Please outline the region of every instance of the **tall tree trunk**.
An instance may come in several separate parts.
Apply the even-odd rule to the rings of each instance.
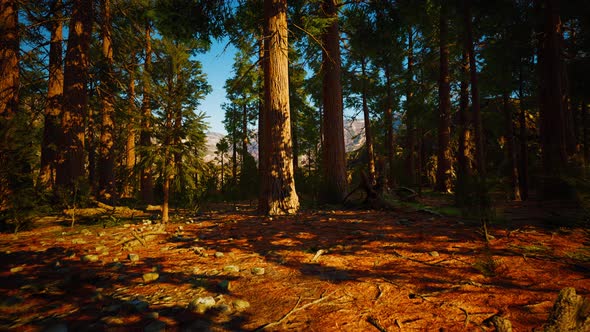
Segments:
[[[241,168],[241,179],[243,179],[245,175],[244,171],[246,168],[246,160],[248,153],[248,118],[247,107],[245,103],[242,107],[242,145]],[[245,181],[241,180],[241,182]]]
[[[238,140],[237,127],[237,112],[234,108],[233,112],[234,122],[232,136],[232,183],[235,184],[237,183],[237,144]]]
[[[126,143],[126,163],[125,163],[127,174],[125,180],[124,197],[131,198],[135,190],[136,180],[134,173],[136,158],[135,144],[136,138],[136,131],[135,127],[136,113],[135,99],[136,95],[135,88],[135,74],[136,64],[133,55],[129,71],[129,82],[127,94],[128,94],[128,105],[129,109],[128,114],[129,120],[126,127],[127,136]]]
[[[385,124],[386,126],[386,140],[387,162],[387,182],[389,187],[392,188],[396,186],[395,178],[394,157],[394,148],[393,125],[393,94],[392,90],[391,81],[390,65],[385,63],[386,95]]]
[[[479,177],[483,180],[486,174],[484,136],[482,123],[478,81],[477,74],[476,58],[473,40],[473,33],[471,9],[471,0],[464,0],[464,21],[466,32],[465,47],[468,51],[469,57],[469,61],[471,88],[472,110],[472,118],[474,130],[475,142],[476,167]]]
[[[520,109],[519,116],[519,125],[520,151],[519,174],[519,179],[521,200],[524,200],[528,199],[528,144],[526,116],[526,110],[524,104],[524,88],[523,69],[521,64],[519,75],[519,105]]]
[[[441,1],[440,24],[440,66],[439,89],[439,117],[438,140],[438,148],[436,180],[436,188],[438,191],[445,192],[449,191],[451,187],[450,179],[451,167],[450,128],[451,121],[450,104],[450,86],[449,63],[448,34],[448,24],[447,20],[448,10],[446,1]]]
[[[267,60],[265,56],[265,37],[263,30],[258,41],[259,53],[259,67],[258,69],[261,77],[259,86],[258,97],[258,156],[259,164],[258,168],[259,184],[259,189],[258,212],[263,213],[266,208],[265,197],[264,191],[267,185],[266,182],[269,178],[266,151],[268,151],[267,144],[264,125],[265,121],[264,112],[265,114],[264,101],[264,69],[266,65],[265,63]]]
[[[562,99],[562,66],[560,41],[561,37],[561,25],[558,0],[544,0],[544,14],[543,34],[539,51],[539,70],[541,75],[540,82],[541,91],[540,118],[540,136],[542,152],[542,160],[543,168],[546,178],[554,178],[562,173],[565,168],[567,159],[565,133],[565,123]],[[551,184],[548,183],[544,189],[544,193],[549,193]]]
[[[297,127],[298,115],[297,110],[292,108],[291,111],[291,129],[292,135],[293,157],[293,170],[294,174],[298,174],[299,168],[299,140]]]
[[[587,101],[583,99],[581,109],[582,133],[582,137],[583,153],[584,163],[585,167],[590,167],[590,133],[588,113],[587,105]]]
[[[265,34],[266,38],[265,53],[267,57],[264,70],[265,102],[264,132],[267,150],[265,152],[267,159],[268,174],[269,178],[263,182],[265,186],[262,191],[264,204],[261,212],[270,215],[297,213],[299,206],[299,202],[295,187],[292,158],[291,132],[289,98],[287,20],[287,0],[265,0]]]
[[[61,188],[68,189],[76,189],[80,181],[85,180],[84,155],[84,143],[85,135],[84,124],[88,103],[88,95],[87,91],[90,43],[92,28],[93,8],[91,0],[72,0],[72,15],[70,22],[66,56],[65,56],[64,79],[64,104],[61,122],[63,134],[60,140],[60,158],[56,168],[56,185]]]
[[[111,201],[115,198],[114,157],[113,153],[114,137],[114,78],[113,67],[112,30],[111,8],[110,0],[101,0],[102,12],[102,37],[103,39],[102,52],[104,59],[104,68],[101,74],[101,101],[102,105],[101,118],[101,127],[98,164],[98,194],[100,198],[106,201]]]
[[[457,184],[455,190],[457,197],[457,202],[462,206],[464,202],[463,200],[468,193],[467,180],[472,173],[470,162],[471,158],[470,147],[471,132],[468,118],[469,98],[469,58],[468,51],[463,47],[462,54],[460,90],[460,98],[458,116],[458,135],[457,168]]]
[[[18,29],[18,1],[14,0],[0,0],[0,164],[3,168],[0,172],[0,209],[5,208],[13,193],[15,177],[11,173],[20,165],[12,165],[15,161],[17,152],[13,147],[13,119],[17,113],[19,102],[19,59],[18,59],[20,39]]]
[[[345,196],[347,191],[346,164],[344,138],[342,89],[341,82],[341,60],[338,15],[339,0],[324,0],[321,5],[324,17],[334,20],[322,34],[322,42],[323,46],[322,57],[323,83],[322,94],[324,110],[323,124],[324,124],[323,166],[324,178],[322,200],[327,203],[341,203]]]
[[[53,189],[55,182],[55,169],[57,161],[58,153],[57,149],[60,130],[60,120],[62,109],[63,83],[63,69],[62,65],[63,41],[63,5],[61,0],[54,0],[51,5],[51,12],[52,18],[47,26],[50,33],[49,70],[47,100],[44,123],[43,136],[41,147],[41,158],[39,180],[39,185],[44,189]]]
[[[368,104],[367,101],[367,88],[366,65],[366,58],[363,57],[361,61],[362,79],[362,102],[365,134],[367,151],[368,159],[368,179],[370,184],[374,186],[376,177],[375,172],[375,162],[374,155],[373,138],[371,128],[371,124]]]
[[[512,199],[516,201],[521,201],[521,197],[520,190],[518,169],[516,155],[515,143],[513,125],[512,112],[509,100],[509,96],[507,90],[503,94],[503,111],[505,118],[506,140],[507,138],[506,146],[508,162],[509,162]]]
[[[140,186],[141,196],[143,203],[150,204],[154,202],[154,190],[152,168],[151,158],[150,154],[152,129],[151,97],[151,85],[150,80],[152,56],[151,29],[150,22],[148,21],[145,28],[145,57],[143,83],[143,97],[141,111],[141,122],[140,143],[142,150],[141,160],[143,165],[140,174]]]
[[[414,92],[413,75],[414,55],[413,30],[410,26],[408,33],[408,45],[407,72],[406,113],[407,147],[406,171],[408,184],[412,186],[416,185],[416,133],[415,120],[416,116],[413,104],[413,94]]]

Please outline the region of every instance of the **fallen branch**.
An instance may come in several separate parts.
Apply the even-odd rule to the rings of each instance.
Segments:
[[[381,326],[377,319],[371,316],[368,316],[366,320],[372,325],[376,328],[381,332],[387,332],[387,328],[386,330],[383,326]]]
[[[254,330],[255,331],[261,331],[271,327],[279,325],[285,321],[289,316],[308,307],[321,302],[328,298],[332,296],[336,291],[334,291],[328,295],[306,304],[300,307],[298,307],[301,301],[301,295],[298,299],[297,302],[293,308],[278,320],[274,322],[268,323],[261,326]]]
[[[316,262],[319,258],[320,256],[326,252],[328,251],[321,249],[320,250],[319,249],[311,260],[312,263]]]
[[[146,244],[145,240],[139,237],[136,233],[137,232],[133,232],[131,233],[133,237],[139,241],[143,246],[146,246]]]

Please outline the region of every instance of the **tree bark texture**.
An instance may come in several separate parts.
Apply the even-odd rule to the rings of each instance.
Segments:
[[[7,119],[9,120],[16,114],[18,106],[19,68],[18,58],[19,46],[18,19],[17,0],[0,0],[0,115],[3,121]]]
[[[136,98],[135,83],[135,71],[136,67],[135,60],[132,60],[129,70],[129,80],[127,93],[128,95],[128,115],[129,119],[126,130],[127,137],[126,138],[126,154],[125,163],[127,175],[125,179],[124,197],[131,198],[135,190],[136,182],[136,176],[134,175],[134,171],[136,160],[136,135],[135,122],[137,117],[136,113],[135,96]]]
[[[436,173],[436,188],[438,191],[445,192],[449,191],[451,187],[451,160],[450,137],[451,111],[450,113],[450,86],[449,63],[448,32],[448,10],[446,1],[441,1],[440,24],[440,62],[439,93],[439,115],[438,138],[437,170]]]
[[[140,190],[143,203],[150,204],[154,202],[154,189],[151,158],[149,150],[151,146],[152,119],[151,106],[151,86],[150,79],[152,56],[151,29],[150,22],[148,21],[145,28],[145,57],[143,83],[143,95],[141,111],[141,121],[140,144],[142,148],[142,168],[140,174]]]
[[[78,182],[85,178],[84,155],[85,130],[84,121],[87,115],[88,101],[88,93],[87,89],[89,62],[89,54],[93,20],[93,6],[91,0],[72,0],[72,16],[70,20],[69,31],[64,71],[64,102],[61,120],[62,134],[60,142],[60,156],[56,170],[56,184],[63,188],[76,189]]]
[[[55,182],[55,170],[58,157],[58,143],[57,139],[60,133],[60,120],[62,109],[63,87],[63,44],[63,5],[61,0],[54,0],[51,5],[51,13],[52,17],[47,27],[50,34],[50,40],[47,103],[45,109],[43,135],[41,149],[40,176],[39,176],[40,186],[45,189],[53,189]]]
[[[471,163],[472,157],[470,148],[471,144],[471,133],[470,122],[468,119],[469,97],[469,58],[468,51],[463,47],[462,54],[460,90],[460,95],[458,117],[458,139],[457,162],[457,181],[455,191],[459,199],[458,202],[461,202],[463,198],[467,194],[467,180],[472,173]]]
[[[112,37],[112,24],[110,0],[101,0],[102,14],[102,38],[103,40],[102,51],[104,66],[101,76],[101,101],[102,105],[101,116],[101,129],[98,152],[99,156],[98,161],[98,194],[100,199],[111,202],[115,197],[114,157],[113,153],[114,137],[114,83]]]
[[[338,6],[339,0],[323,0],[321,7],[324,17],[334,20],[322,34],[322,42],[323,46],[322,57],[323,82],[322,95],[324,109],[323,126],[324,131],[323,162],[324,182],[322,196],[322,200],[327,203],[341,203],[346,195],[347,187],[343,116],[343,105],[341,79],[341,60],[338,15]]]
[[[393,124],[393,95],[391,83],[391,79],[390,64],[385,64],[386,94],[385,118],[386,132],[386,137],[387,165],[387,179],[388,185],[391,189],[396,186],[394,162],[394,147]]]
[[[376,177],[373,141],[373,136],[372,136],[370,115],[367,100],[368,89],[367,88],[366,65],[366,58],[361,59],[362,81],[362,102],[364,122],[364,126],[366,143],[368,160],[368,181],[371,186],[375,185],[375,181]]]
[[[407,146],[406,172],[407,176],[406,180],[411,187],[417,184],[416,173],[416,117],[415,110],[413,106],[413,96],[414,90],[413,77],[414,55],[413,30],[410,26],[408,33],[408,53],[407,60],[406,107],[406,114]]]
[[[264,118],[265,152],[268,178],[263,182],[262,198],[263,204],[261,213],[271,215],[290,214],[298,212],[299,202],[295,187],[292,158],[291,132],[289,98],[287,20],[287,0],[265,0],[265,54],[267,58],[264,64],[265,110]]]
[[[547,332],[562,332],[566,331],[573,332],[581,332],[590,330],[590,299],[577,295],[575,289],[570,287],[568,287],[561,290],[552,309],[548,322],[545,326],[544,331]]]

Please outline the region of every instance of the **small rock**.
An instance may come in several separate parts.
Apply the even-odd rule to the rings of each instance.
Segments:
[[[157,320],[154,321],[146,326],[145,325],[144,331],[147,332],[162,332],[166,331],[166,325],[164,322]]]
[[[131,227],[131,225],[127,223],[125,224],[123,224],[124,229],[125,228],[127,228]]]
[[[254,275],[264,275],[265,273],[265,269],[261,267],[254,267],[251,269],[251,273]]]
[[[93,233],[87,229],[84,229],[80,232],[84,235],[90,235]]]
[[[433,251],[429,252],[429,255],[433,257],[438,257],[440,256],[438,252],[436,251]]]
[[[209,309],[215,306],[215,300],[213,297],[209,296],[207,297],[200,297],[194,300],[189,303],[189,309],[194,312],[202,314],[206,312]]]
[[[178,226],[177,230],[178,229],[180,231],[181,231],[185,228],[182,226]]]
[[[245,310],[250,307],[250,303],[247,301],[241,299],[237,299],[232,302],[233,307],[238,311],[242,311]]]
[[[224,266],[223,271],[226,272],[232,273],[236,273],[240,271],[239,267],[235,265],[226,265],[228,266]]]
[[[108,251],[108,248],[105,246],[99,245],[101,246],[96,246],[95,249],[96,252],[101,252]]]
[[[143,274],[142,278],[144,282],[151,282],[156,280],[159,278],[159,274],[155,272],[149,272],[151,273],[147,273]]]
[[[228,305],[224,303],[222,303],[215,306],[215,310],[216,308],[220,313],[227,314],[231,312],[231,307]]]
[[[215,252],[214,256],[217,258],[221,258],[224,257],[224,253],[220,252]]]
[[[71,243],[74,244],[84,244],[88,243],[84,240],[79,238],[74,238],[76,239],[72,239]]]
[[[110,316],[106,316],[100,319],[107,325],[123,325],[124,323],[124,322],[121,318]]]
[[[18,266],[18,267],[11,268],[10,271],[12,273],[17,273],[23,271],[23,267],[22,266]]]
[[[85,255],[81,257],[81,260],[85,262],[97,262],[99,260],[99,256],[97,255]]]
[[[131,254],[128,255],[128,259],[133,262],[139,261],[139,255],[131,253]]]
[[[98,237],[101,237],[106,236],[106,232],[102,231],[98,233]]]

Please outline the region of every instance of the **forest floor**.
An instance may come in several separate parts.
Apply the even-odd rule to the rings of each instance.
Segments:
[[[206,213],[180,215],[174,224],[151,225],[148,213],[113,216],[98,224],[81,221],[72,228],[65,216],[47,216],[37,221],[34,230],[0,235],[0,330],[51,331],[121,330],[158,331],[170,330],[207,331],[266,330],[331,331],[494,330],[486,321],[495,314],[509,319],[516,331],[541,330],[560,289],[573,286],[580,295],[590,296],[590,229],[586,226],[560,227],[560,219],[565,217],[546,205],[536,202],[502,204],[490,228],[493,239],[486,245],[479,230],[479,222],[440,214],[434,210],[405,206],[392,211],[339,210],[305,211],[295,216],[270,218],[258,216],[246,206],[227,205]],[[423,201],[431,206],[437,202]]]

